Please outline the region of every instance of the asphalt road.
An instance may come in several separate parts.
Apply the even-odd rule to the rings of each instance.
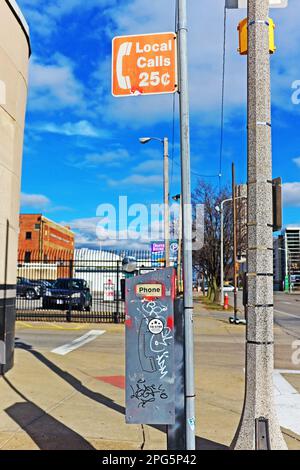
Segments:
[[[274,316],[275,324],[279,325],[284,331],[290,335],[295,337],[295,339],[300,339],[300,294],[291,294],[280,292],[274,292]],[[242,298],[242,292],[238,291],[238,306],[241,311],[243,311]],[[229,293],[230,304],[233,305],[233,294]]]
[[[275,323],[279,325],[286,332],[298,339],[300,339],[300,294],[295,294],[275,293],[274,298],[274,313]]]

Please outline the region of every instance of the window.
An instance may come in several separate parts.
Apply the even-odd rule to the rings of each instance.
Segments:
[[[31,240],[32,238],[32,232],[26,232],[26,240]]]
[[[31,259],[31,253],[30,251],[26,251],[25,254],[25,263],[30,263]]]
[[[40,224],[35,224],[35,230],[39,230],[40,228]]]

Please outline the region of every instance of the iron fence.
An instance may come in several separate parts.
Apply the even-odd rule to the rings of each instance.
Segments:
[[[100,252],[95,255],[95,251],[91,252],[82,250],[76,250],[73,259],[32,260],[25,262],[23,257],[18,263],[17,295],[16,306],[17,320],[30,321],[52,321],[59,322],[63,321],[82,322],[109,322],[120,323],[125,321],[125,307],[124,303],[125,291],[125,274],[122,268],[122,261],[125,256],[133,256],[137,261],[137,272],[144,273],[152,269],[151,254],[147,252]]]

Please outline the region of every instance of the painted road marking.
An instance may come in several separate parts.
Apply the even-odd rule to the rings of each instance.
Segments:
[[[300,316],[299,316],[285,312],[277,310],[276,308],[274,311],[280,314],[281,314],[295,318],[298,318],[296,319],[300,320]]]
[[[63,356],[73,351],[94,340],[101,335],[102,335],[106,332],[102,330],[92,330],[90,331],[84,335],[74,340],[70,343],[59,347],[52,350],[51,352],[59,355]]]
[[[83,330],[87,329],[86,325],[70,327],[63,326],[54,324],[52,323],[46,322],[42,324],[38,323],[33,325],[24,321],[17,321],[16,324],[17,328],[21,329],[23,328],[37,330],[51,330],[70,331],[74,331]]]
[[[109,384],[121,389],[125,389],[125,376],[102,376],[100,377],[95,377],[95,379]]]
[[[279,421],[281,426],[288,429],[297,434],[300,435],[300,394],[281,374],[300,374],[300,371],[292,370],[274,370],[274,386],[275,404],[276,404]]]

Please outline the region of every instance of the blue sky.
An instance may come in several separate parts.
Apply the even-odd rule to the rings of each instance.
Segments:
[[[22,187],[22,212],[41,212],[53,220],[69,224],[76,232],[78,246],[99,246],[96,234],[98,204],[109,203],[117,207],[119,196],[128,196],[128,204],[144,204],[159,203],[162,198],[162,149],[157,141],[142,147],[138,141],[139,136],[147,135],[172,138],[173,122],[172,117],[173,95],[133,97],[119,99],[111,97],[111,40],[116,35],[174,31],[174,18],[175,0],[87,0],[18,0],[19,4],[30,26],[32,47],[30,70],[29,95],[24,148]],[[196,174],[217,175],[219,171],[220,123],[223,24],[223,0],[189,0],[189,48],[191,111],[191,140],[192,184],[198,183]],[[272,58],[273,146],[273,177],[282,176],[284,183],[284,224],[300,224],[300,93],[292,88],[292,84],[300,89],[300,55],[300,32],[298,21],[298,0],[290,0],[288,10],[271,10],[271,16],[275,20],[277,52]],[[224,150],[222,184],[230,184],[232,160],[236,162],[238,182],[246,182],[246,58],[237,54],[238,40],[236,25],[246,14],[246,10],[232,11],[228,12],[227,31]],[[171,195],[180,192],[179,143],[178,122],[176,118],[175,132],[174,159],[171,181]],[[176,116],[178,115],[178,97],[175,96]],[[112,242],[102,242],[102,246],[109,246]],[[219,183],[216,177],[208,180]]]

